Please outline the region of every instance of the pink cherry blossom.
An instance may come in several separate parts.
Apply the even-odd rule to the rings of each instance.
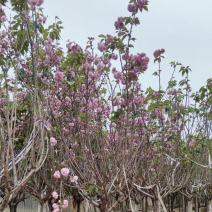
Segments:
[[[4,54],[6,51],[7,50],[3,48],[1,49],[0,50],[0,54]]]
[[[44,16],[43,19],[43,24],[45,24],[46,23],[47,17]]]
[[[54,171],[56,172],[52,175],[56,178],[59,179],[61,176],[59,171]]]
[[[55,74],[55,81],[57,82],[61,82],[63,80],[64,74],[65,73],[61,72],[57,71]]]
[[[153,147],[152,150],[153,152],[157,152],[157,147]]]
[[[112,44],[113,38],[113,36],[109,35],[107,41],[106,39],[105,45],[108,46],[111,42]]]
[[[68,200],[64,200],[63,203],[62,207],[64,208],[68,208]]]
[[[1,20],[0,18],[1,22],[6,22],[7,20],[6,16],[2,15],[4,16],[1,16]]]
[[[160,49],[156,50],[153,54],[155,58],[159,58],[157,57],[161,56],[161,53],[162,55],[165,51],[165,49],[161,48],[163,49]]]
[[[124,17],[119,17],[117,21],[114,23],[116,24],[114,24],[116,29],[122,29],[124,27],[123,18]]]
[[[110,149],[106,148],[104,149],[105,153],[108,153],[110,151],[108,150]]]
[[[102,108],[97,108],[97,112],[101,113],[102,112]]]
[[[85,146],[85,151],[88,152],[89,152],[89,148],[88,150],[87,146]]]
[[[116,60],[118,59],[118,55],[117,54],[113,54],[112,57],[115,61]]]
[[[189,147],[193,147],[195,144],[195,143],[194,139],[192,139],[189,144]]]
[[[51,206],[55,209],[59,208],[59,205],[55,203]]]
[[[128,11],[130,12],[134,12],[136,8],[135,4],[129,4],[128,7]]]
[[[69,173],[69,169],[67,168],[62,168],[61,170],[61,174],[66,177],[68,177]]]
[[[57,145],[57,141],[53,136],[52,138],[51,136],[50,141],[51,146],[56,146]]]
[[[2,39],[6,37],[6,32],[7,31],[3,30],[2,31],[0,34],[0,36]]]
[[[40,17],[37,19],[38,23],[43,23],[43,21],[42,17]]]
[[[69,123],[69,126],[72,127],[74,126],[74,123]]]
[[[101,43],[98,43],[98,48],[100,51],[101,52],[105,51],[106,49],[106,48],[105,44]]]
[[[167,142],[166,145],[169,149],[170,148],[172,147],[172,143],[171,142]]]
[[[75,177],[71,178],[71,182],[74,182],[78,181],[78,176],[73,176]]]
[[[40,6],[44,3],[44,0],[28,0],[28,2],[31,7]]]
[[[52,194],[52,196],[54,199],[58,199],[58,194],[55,190]]]
[[[143,9],[143,8],[145,4],[145,0],[137,0],[139,7],[140,10]]]
[[[37,6],[41,6],[44,2],[44,0],[38,0],[37,5]]]
[[[153,94],[153,97],[158,97],[159,95],[159,94],[156,90]]]

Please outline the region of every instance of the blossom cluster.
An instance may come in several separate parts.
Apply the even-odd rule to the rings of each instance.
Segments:
[[[123,17],[119,17],[115,23],[116,24],[114,24],[116,29],[118,30],[123,29],[124,26]]]
[[[44,3],[44,0],[28,0],[28,2],[31,7],[40,6]]]
[[[161,53],[162,55],[165,51],[165,49],[159,49],[157,50],[153,53],[153,54],[155,58],[159,58],[157,57],[161,56]]]

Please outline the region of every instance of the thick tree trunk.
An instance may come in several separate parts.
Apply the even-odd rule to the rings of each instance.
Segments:
[[[145,198],[146,198],[145,196],[142,200],[142,212],[146,212],[145,207]]]
[[[212,210],[212,200],[207,200],[207,212],[211,212]]]
[[[139,205],[134,202],[133,206],[134,208],[134,212],[139,212]]]
[[[100,212],[107,212],[107,201],[102,201],[101,205],[100,206]]]
[[[44,203],[40,204],[38,206],[38,212],[44,212]]]
[[[17,212],[17,204],[9,204],[9,206],[10,212]]]
[[[189,200],[187,203],[187,210],[188,212],[192,212],[192,200]]]
[[[47,203],[48,207],[48,211],[51,212],[53,211],[52,205],[52,201],[51,203],[52,198],[50,198]]]
[[[155,201],[154,202],[154,212],[161,212],[161,207],[160,202],[161,201],[157,200]]]
[[[82,204],[84,211],[85,212],[89,212],[89,207],[90,209],[89,203],[87,199],[85,199],[82,203]]]
[[[49,212],[49,208],[48,203],[42,203],[41,205],[41,202],[38,206],[38,212]]]

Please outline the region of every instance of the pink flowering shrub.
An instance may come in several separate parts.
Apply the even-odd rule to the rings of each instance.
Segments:
[[[1,155],[8,166],[12,154],[6,143],[11,141],[14,146],[14,156],[25,147],[26,138],[34,138],[26,145],[31,146],[26,154],[31,155],[30,161],[25,158],[24,172],[17,165],[19,174],[17,182],[22,182],[20,176],[24,177],[23,173],[32,173],[31,179],[49,189],[47,193],[53,198],[52,205],[54,212],[59,212],[61,208],[68,208],[67,196],[72,195],[77,199],[85,198],[102,211],[109,210],[116,210],[110,204],[117,196],[116,206],[127,199],[131,199],[136,202],[137,196],[145,196],[140,188],[144,188],[147,195],[154,201],[158,201],[158,191],[162,198],[180,190],[193,188],[191,184],[196,184],[196,179],[189,179],[185,176],[193,176],[197,173],[206,173],[201,182],[210,182],[207,166],[211,139],[211,108],[212,80],[210,80],[194,94],[189,82],[189,75],[190,69],[177,62],[170,62],[173,69],[173,74],[166,88],[162,89],[161,80],[161,64],[164,57],[165,49],[158,49],[153,54],[154,63],[158,62],[158,70],[152,74],[158,78],[158,89],[154,90],[150,87],[144,91],[142,84],[142,75],[149,71],[148,66],[152,58],[141,51],[134,54],[131,50],[136,39],[132,36],[134,28],[140,24],[138,13],[148,9],[148,0],[131,0],[126,8],[130,13],[129,17],[118,17],[115,23],[116,32],[112,35],[101,35],[96,49],[92,36],[88,38],[86,49],[82,49],[77,43],[68,41],[64,51],[56,42],[60,38],[61,22],[56,18],[55,24],[45,28],[46,19],[40,7],[44,1],[38,0],[27,0],[30,7],[14,18],[14,22],[7,23],[7,17],[1,16],[1,26],[11,23],[11,26],[0,30],[0,58],[3,67],[9,64],[12,70],[16,70],[14,79],[6,74],[0,75],[2,82],[0,93],[0,115],[1,129],[7,139],[2,142],[7,153]],[[178,83],[174,78],[174,73],[177,68],[182,75],[182,80]],[[9,183],[13,181],[12,174],[4,177]],[[15,186],[15,180],[10,186]],[[115,65],[120,61],[120,66]],[[44,167],[39,171],[39,167]],[[60,195],[55,191],[60,191]]]

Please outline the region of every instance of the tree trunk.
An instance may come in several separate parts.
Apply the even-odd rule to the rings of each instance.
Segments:
[[[135,201],[133,205],[134,209],[134,212],[139,212],[139,206],[138,203],[137,205]]]
[[[188,212],[192,212],[192,200],[189,200],[187,203],[187,210]]]
[[[195,197],[195,212],[198,212],[198,199],[199,198]]]
[[[149,206],[148,201],[148,197],[146,195],[145,200],[145,212],[148,212],[148,208]]]
[[[80,209],[81,201],[77,201],[77,212],[80,212]]]
[[[44,203],[39,203],[38,208],[38,212],[44,212]]]
[[[48,207],[48,211],[51,212],[53,211],[52,204],[52,198],[50,198],[47,203]]]
[[[82,204],[84,211],[85,212],[89,212],[90,205],[89,204],[88,200],[86,198],[82,203]]]
[[[186,212],[186,208],[185,205],[186,207],[185,202],[185,197],[186,196],[182,195],[182,212]]]
[[[107,201],[102,201],[102,202],[99,209],[100,209],[100,212],[107,212]]]
[[[209,200],[208,198],[207,203],[207,212],[211,212],[212,210],[212,200]]]
[[[180,195],[176,197],[176,204],[178,200],[179,204],[179,212],[182,212],[184,210],[182,209],[181,211],[181,203],[182,195]]]
[[[161,201],[158,200],[154,201],[154,207],[153,205],[154,209],[154,212],[161,212],[161,207],[160,202]]]
[[[145,209],[145,196],[142,200],[142,212],[146,212]]]
[[[49,208],[48,203],[39,203],[38,208],[38,212],[49,212],[50,211]]]
[[[175,196],[170,196],[170,212],[173,212],[174,210],[174,204]]]
[[[17,212],[17,204],[9,204],[9,206],[10,212]]]

